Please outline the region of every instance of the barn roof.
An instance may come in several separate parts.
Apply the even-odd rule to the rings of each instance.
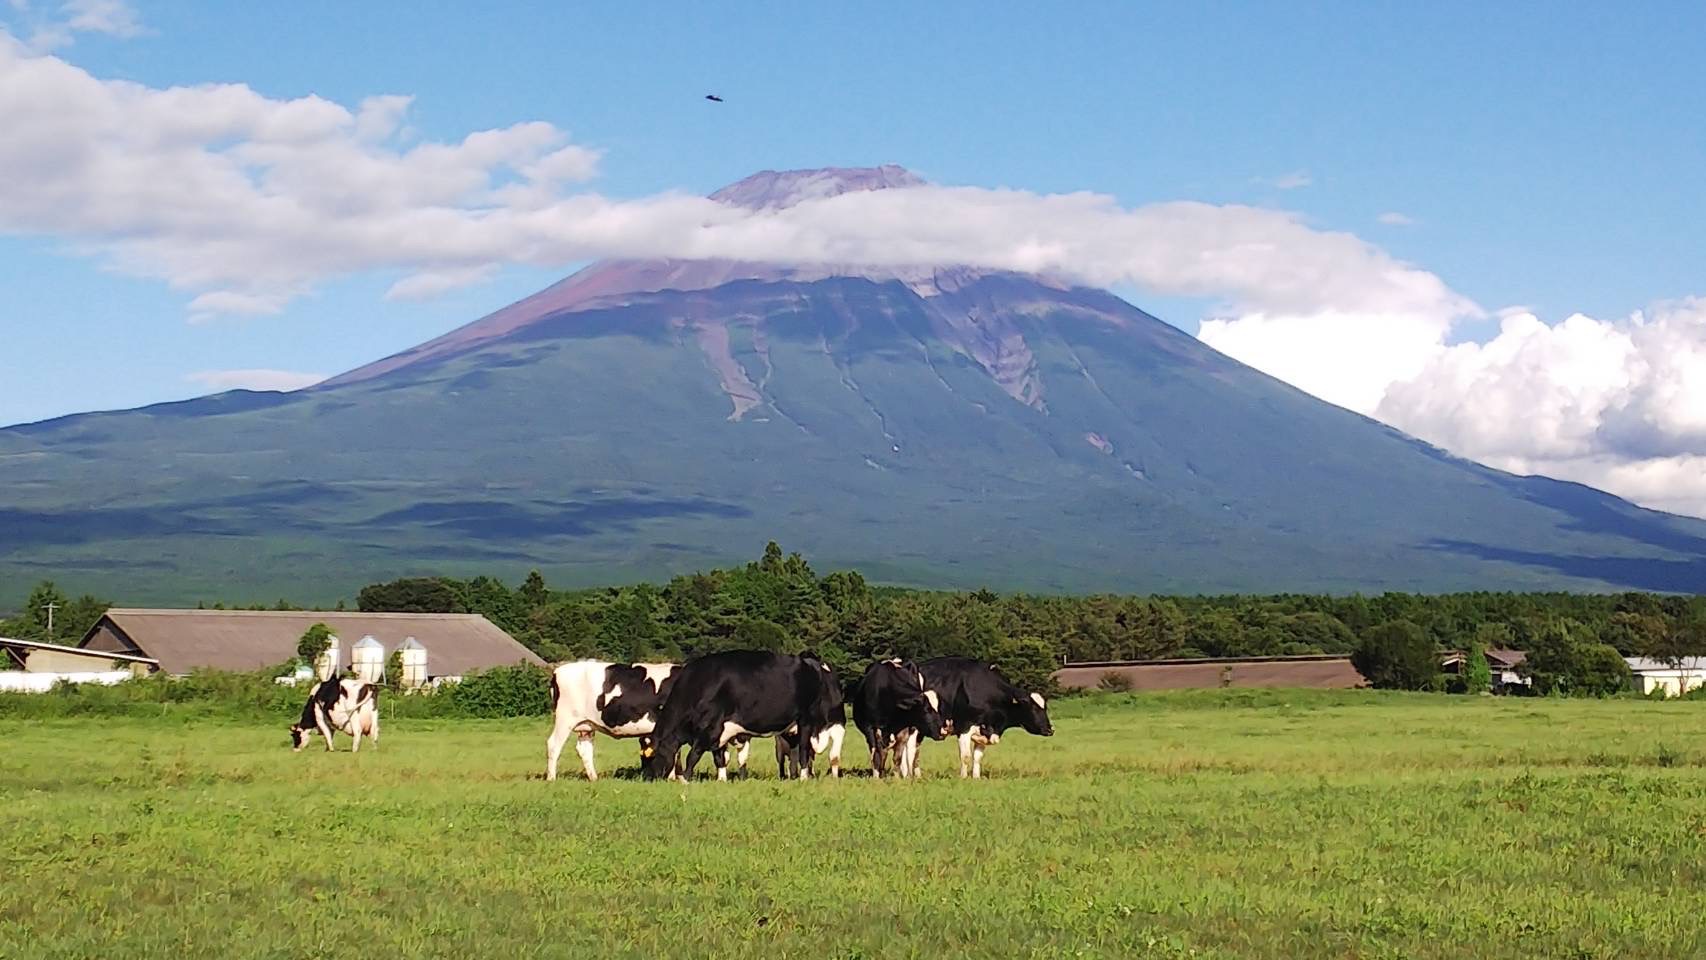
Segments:
[[[480,614],[382,613],[319,611],[245,611],[112,608],[84,636],[80,648],[131,653],[156,659],[163,671],[179,675],[197,668],[240,671],[261,669],[294,658],[299,637],[314,623],[326,623],[347,652],[361,636],[372,635],[389,651],[397,649],[406,636],[414,636],[427,650],[427,668],[433,676],[461,676],[475,670],[524,662],[543,666],[542,660]]]
[[[1366,681],[1343,655],[1300,655],[1244,658],[1203,658],[1138,661],[1069,662],[1052,675],[1061,687],[1084,689],[1097,687],[1105,675],[1121,675],[1133,690],[1235,687],[1351,688],[1364,685]]]

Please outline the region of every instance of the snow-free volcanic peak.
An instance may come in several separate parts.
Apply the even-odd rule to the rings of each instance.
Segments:
[[[721,259],[703,260],[602,260],[533,295],[435,339],[327,380],[320,386],[332,386],[369,379],[418,362],[435,359],[505,335],[544,318],[597,302],[601,305],[619,304],[621,296],[661,291],[710,289],[737,280],[814,280],[832,276],[861,276],[878,280],[902,279],[928,294],[937,284],[937,269],[928,265],[911,268],[876,268],[858,265],[790,265]],[[807,200],[827,198],[851,192],[924,186],[926,182],[900,165],[889,164],[874,167],[824,168],[780,171],[764,170],[715,191],[709,198],[722,203],[760,211],[783,209]]]

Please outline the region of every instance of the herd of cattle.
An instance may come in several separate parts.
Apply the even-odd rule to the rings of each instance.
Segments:
[[[875,661],[846,695],[832,668],[810,651],[795,655],[753,651],[731,651],[706,655],[681,664],[620,664],[586,661],[562,664],[553,673],[554,727],[547,742],[547,779],[555,779],[562,748],[573,735],[587,778],[597,779],[592,738],[599,733],[622,738],[641,738],[642,774],[648,779],[690,777],[704,752],[712,755],[719,781],[729,778],[729,748],[735,748],[737,767],[744,772],[751,738],[775,737],[779,776],[809,778],[816,754],[827,753],[832,775],[839,775],[848,699],[852,702],[853,721],[869,745],[873,777],[886,776],[891,755],[900,777],[917,777],[920,738],[940,740],[951,734],[959,738],[962,776],[980,777],[983,750],[1014,726],[1044,737],[1053,733],[1044,696],[1011,685],[991,664],[955,656],[917,662],[901,659]]]
[[[827,754],[831,774],[838,777],[849,699],[854,723],[868,743],[873,777],[887,776],[891,757],[899,778],[918,778],[920,739],[959,738],[961,776],[981,777],[983,751],[1014,726],[1044,737],[1054,733],[1043,695],[1014,686],[993,665],[968,658],[942,657],[917,663],[899,658],[877,661],[846,692],[832,668],[810,651],[795,655],[755,651],[730,651],[701,656],[683,664],[576,661],[556,666],[550,682],[555,723],[547,741],[546,779],[555,780],[562,749],[572,736],[588,780],[597,780],[593,742],[596,734],[640,739],[642,775],[647,779],[688,779],[704,754],[711,753],[719,781],[728,779],[731,748],[739,771],[745,773],[752,738],[774,737],[779,777],[810,778],[817,754]],[[334,730],[350,734],[358,751],[363,737],[379,740],[378,689],[354,679],[330,679],[317,686],[291,730],[293,748],[300,751],[318,731],[331,749]]]

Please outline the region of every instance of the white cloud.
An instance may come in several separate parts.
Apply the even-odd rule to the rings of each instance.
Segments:
[[[1378,223],[1390,226],[1409,226],[1414,225],[1416,221],[1408,215],[1394,211],[1380,213],[1376,218]]]
[[[68,0],[61,6],[68,26],[72,31],[103,34],[123,38],[135,37],[141,34],[143,30],[139,14],[126,0]]]
[[[307,387],[326,379],[326,374],[266,369],[235,369],[229,370],[200,371],[186,375],[185,379],[215,392],[237,389],[265,391],[293,391]]]
[[[1314,183],[1309,171],[1299,169],[1260,182],[1280,190],[1291,190],[1309,187]]]
[[[27,0],[10,0],[9,5],[25,31],[24,45],[38,54],[71,45],[79,34],[100,34],[122,39],[139,36],[146,32],[139,14],[127,0],[64,0],[47,12],[34,6]],[[0,22],[0,30],[8,29],[6,23]]]
[[[394,269],[408,275],[389,291],[393,298],[426,296],[480,279],[495,266],[518,263],[553,266],[604,256],[709,258],[880,265],[948,263],[1068,273],[1096,283],[1131,282],[1161,293],[1208,296],[1222,302],[1225,314],[1450,313],[1473,309],[1430,274],[1399,263],[1353,235],[1313,230],[1288,213],[1249,207],[1174,202],[1126,209],[1107,196],[929,186],[813,197],[786,209],[750,210],[677,193],[621,202],[576,187],[596,173],[600,154],[541,121],[476,132],[453,142],[414,142],[405,136],[408,97],[370,97],[353,109],[315,96],[274,100],[239,84],[160,88],[100,79],[57,57],[35,56],[0,34],[0,129],[22,132],[0,140],[0,230],[70,239],[130,273],[159,278],[194,297],[193,313],[271,313],[331,276]]]
[[[392,301],[414,301],[431,299],[444,293],[478,284],[490,278],[497,270],[496,265],[483,265],[467,268],[455,268],[415,273],[394,283],[385,294],[385,299]]]
[[[1608,458],[1622,464],[1706,455],[1706,298],[1661,304],[1622,320],[1604,321],[1578,314],[1550,327],[1528,312],[1506,313],[1499,334],[1485,344],[1462,344],[1437,350],[1415,377],[1393,384],[1375,411],[1383,419],[1470,457],[1515,459],[1528,463],[1559,461],[1594,463]]]
[[[1484,343],[1447,344],[1451,324],[1416,315],[1336,317],[1249,316],[1229,321],[1205,321],[1200,337],[1211,345],[1328,400],[1371,415],[1455,453],[1509,471],[1577,480],[1661,509],[1706,516],[1706,298],[1662,304],[1620,320],[1605,321],[1578,314],[1550,326],[1525,308],[1503,310],[1499,333]]]

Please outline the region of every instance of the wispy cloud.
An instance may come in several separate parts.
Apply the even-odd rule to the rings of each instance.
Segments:
[[[1261,178],[1257,182],[1281,190],[1291,190],[1309,187],[1313,184],[1313,178],[1307,170],[1299,169],[1270,178]]]
[[[263,391],[293,391],[307,387],[326,379],[327,374],[265,369],[232,369],[194,372],[186,375],[184,379],[211,391],[218,392],[235,389],[243,389]]]
[[[1378,215],[1376,219],[1381,224],[1391,226],[1411,226],[1417,221],[1401,212],[1389,211]]]
[[[128,0],[68,0],[49,6],[38,6],[27,0],[8,0],[20,30],[13,31],[5,22],[0,22],[0,27],[23,37],[26,48],[36,53],[44,53],[71,45],[79,34],[99,34],[123,39],[139,36],[146,32],[140,16]]]

